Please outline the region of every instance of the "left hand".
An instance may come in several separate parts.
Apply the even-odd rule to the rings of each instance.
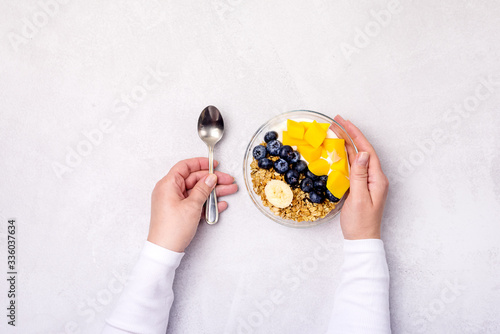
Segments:
[[[184,252],[185,248],[189,245],[195,234],[203,211],[203,206],[211,191],[215,187],[217,196],[221,197],[235,193],[239,187],[234,183],[234,178],[228,174],[220,172],[208,175],[208,158],[193,158],[181,161],[172,167],[168,174],[157,183],[152,194],[152,200],[151,217],[148,241],[176,252]],[[218,201],[218,212],[223,212],[228,206],[226,201]],[[214,167],[218,165],[218,161],[214,161]]]

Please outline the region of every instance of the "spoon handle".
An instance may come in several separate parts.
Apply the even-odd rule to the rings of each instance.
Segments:
[[[206,204],[205,217],[208,224],[213,224],[217,223],[218,219],[218,213],[217,200],[215,188],[214,188],[210,194],[207,200]],[[213,146],[209,146],[209,173],[213,173],[214,172],[213,163],[213,150],[214,152]]]

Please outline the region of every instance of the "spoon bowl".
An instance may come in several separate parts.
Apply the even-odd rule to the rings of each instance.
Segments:
[[[208,145],[214,146],[222,138],[224,131],[224,122],[222,116],[217,108],[213,106],[207,106],[202,112],[198,120],[198,133],[200,138]]]

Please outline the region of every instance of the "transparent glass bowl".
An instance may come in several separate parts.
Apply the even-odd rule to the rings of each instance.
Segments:
[[[311,222],[310,221],[298,222],[291,220],[284,219],[273,214],[270,209],[262,204],[260,196],[256,194],[253,190],[250,165],[253,160],[253,148],[263,142],[265,133],[280,127],[289,119],[304,121],[311,121],[315,120],[318,122],[329,123],[333,124],[330,128],[338,137],[345,140],[347,152],[357,153],[358,151],[352,140],[343,127],[331,118],[323,114],[314,111],[304,110],[293,110],[274,117],[261,126],[252,137],[246,149],[244,158],[243,173],[246,187],[251,199],[257,208],[268,218],[278,223],[290,227],[301,228],[312,227],[330,221],[339,214],[349,192],[348,190],[337,204],[335,208],[324,217]]]

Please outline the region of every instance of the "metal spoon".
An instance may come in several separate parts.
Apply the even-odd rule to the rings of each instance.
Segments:
[[[201,113],[198,122],[198,133],[200,138],[207,144],[209,152],[209,173],[213,173],[213,153],[215,144],[222,138],[224,131],[224,124],[222,116],[217,108],[213,106],[207,106]],[[214,188],[206,202],[206,206],[205,217],[208,224],[215,224],[218,220],[218,211],[216,193]]]

